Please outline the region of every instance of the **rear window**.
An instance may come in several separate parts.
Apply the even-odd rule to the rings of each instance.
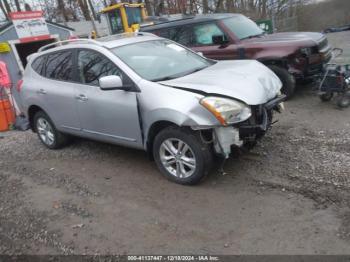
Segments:
[[[48,55],[45,66],[45,71],[44,76],[45,76],[52,79],[66,81],[74,81],[73,74],[73,53],[70,51],[63,51],[61,52],[56,52]]]
[[[45,59],[46,56],[41,56],[37,58],[36,58],[31,65],[34,71],[41,75],[42,75],[43,71],[43,70]]]

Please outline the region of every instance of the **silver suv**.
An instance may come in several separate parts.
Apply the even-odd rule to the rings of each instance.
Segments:
[[[66,145],[72,135],[145,150],[152,156],[161,172],[169,179],[181,184],[196,184],[210,171],[214,154],[222,155],[224,159],[228,158],[233,147],[251,146],[264,135],[271,124],[273,110],[279,110],[284,97],[280,95],[281,82],[274,73],[257,61],[216,61],[208,59],[174,42],[146,33],[113,35],[99,40],[73,40],[47,46],[28,58],[28,64],[25,70],[21,93],[24,114],[28,117],[31,127],[45,146],[51,149],[56,149]]]

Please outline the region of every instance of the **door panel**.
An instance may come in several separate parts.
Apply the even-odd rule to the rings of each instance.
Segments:
[[[79,115],[83,131],[94,138],[95,136],[117,142],[130,142],[142,145],[140,127],[137,108],[136,92],[127,92],[120,90],[101,91],[97,86],[90,86],[82,85],[77,88],[77,94],[76,98]],[[84,99],[79,98],[84,95]]]
[[[96,139],[100,139],[112,142],[138,147],[142,147],[142,141],[137,102],[136,92],[128,92],[121,90],[112,90],[104,91],[99,88],[98,83],[98,79],[104,76],[111,75],[118,75],[123,79],[123,83],[127,82],[127,78],[114,63],[103,55],[94,51],[88,50],[80,50],[78,53],[78,73],[80,77],[80,84],[76,86],[76,92],[75,97],[82,129],[85,135]]]
[[[64,83],[52,80],[47,80],[44,89],[47,92],[41,96],[45,96],[47,104],[48,112],[47,112],[54,122],[56,126],[59,130],[74,131],[80,131],[80,122],[78,116],[76,102],[74,98],[75,94],[75,84],[69,83]]]
[[[46,58],[45,65],[39,73],[44,77],[39,81],[37,81],[40,86],[37,91],[38,95],[44,99],[46,104],[47,112],[59,130],[64,130],[69,132],[73,130],[77,132],[80,128],[80,125],[77,112],[76,103],[74,98],[75,92],[73,57],[74,57],[74,53],[70,51],[61,51],[59,52],[50,53]]]

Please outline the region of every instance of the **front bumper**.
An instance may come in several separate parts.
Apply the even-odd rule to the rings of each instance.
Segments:
[[[292,66],[292,68],[290,68],[290,72],[294,75],[297,80],[306,80],[311,79],[311,80],[316,78],[321,74],[325,64],[326,64],[331,60],[332,56],[332,54],[331,49],[327,50],[321,53],[314,54],[307,58],[307,62],[306,63],[303,67],[303,69],[297,68],[297,66]]]
[[[214,136],[214,148],[216,152],[223,155],[227,158],[231,152],[231,146],[241,147],[245,144],[250,142],[254,142],[262,137],[271,126],[273,118],[273,111],[281,112],[284,108],[283,101],[285,101],[286,97],[285,95],[280,95],[264,104],[256,106],[252,106],[252,116],[247,120],[241,123],[232,126],[226,127],[218,127],[214,129],[213,138]]]
[[[262,137],[271,125],[273,116],[273,111],[281,112],[285,108],[283,103],[286,99],[286,95],[281,95],[267,102],[266,104],[255,106],[252,109],[252,117],[246,121],[241,123],[237,125],[240,131],[240,135],[241,139],[245,140],[250,139],[256,140],[258,138]]]

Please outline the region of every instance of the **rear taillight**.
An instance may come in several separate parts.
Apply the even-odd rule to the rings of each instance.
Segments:
[[[18,81],[17,84],[16,88],[18,92],[21,92],[23,84],[23,80],[22,79]]]

